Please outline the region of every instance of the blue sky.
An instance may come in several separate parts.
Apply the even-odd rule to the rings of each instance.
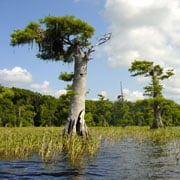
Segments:
[[[31,21],[37,22],[39,19],[49,15],[61,16],[68,15],[72,15],[85,21],[96,29],[93,41],[95,41],[104,34],[108,32],[112,32],[112,37],[110,41],[103,45],[98,47],[92,55],[93,59],[89,62],[88,69],[87,90],[91,90],[87,97],[89,99],[96,99],[98,94],[102,93],[111,100],[115,100],[120,91],[120,81],[122,81],[125,98],[132,101],[143,98],[143,86],[148,84],[149,81],[143,78],[138,78],[130,77],[128,70],[133,59],[144,59],[153,61],[157,64],[159,64],[164,68],[173,68],[176,73],[174,77],[164,82],[164,96],[180,103],[180,82],[179,78],[180,72],[180,2],[177,0],[166,0],[162,1],[152,0],[88,0],[33,0],[29,1],[19,0],[0,0],[1,31],[0,36],[1,41],[0,46],[0,56],[1,60],[0,67],[0,84],[10,87],[12,86],[29,89],[45,94],[49,94],[57,96],[63,92],[66,87],[66,83],[57,79],[60,73],[66,71],[73,72],[73,64],[66,65],[61,62],[45,62],[35,57],[38,49],[34,44],[33,48],[28,46],[10,47],[10,34],[16,29],[22,29]]]

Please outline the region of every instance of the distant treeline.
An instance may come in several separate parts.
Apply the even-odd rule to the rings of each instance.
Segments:
[[[58,98],[48,95],[42,95],[39,93],[28,90],[17,88],[9,88],[0,86],[0,126],[2,127],[6,126],[10,127],[29,126],[61,126],[66,123],[69,110],[70,98],[70,94],[62,95]],[[151,98],[142,100],[139,100],[135,102],[131,102],[124,100],[118,100],[113,102],[104,98],[103,96],[99,96],[99,100],[86,100],[86,113],[85,118],[88,126],[128,126],[126,125],[151,126],[153,119],[153,102]],[[162,105],[163,103],[162,117],[163,121],[166,126],[180,126],[180,105],[171,100],[167,99],[163,99]]]

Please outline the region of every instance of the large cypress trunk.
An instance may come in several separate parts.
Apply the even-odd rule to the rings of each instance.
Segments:
[[[156,98],[160,97],[161,95],[161,89],[162,89],[157,76],[157,72],[154,70],[154,66],[153,69],[151,73],[152,73],[153,91],[153,97],[154,101],[153,105],[154,111],[154,119],[153,123],[151,127],[153,129],[157,128],[161,127],[160,128],[164,127],[164,125],[162,121],[161,114],[161,107],[159,102]]]
[[[161,128],[165,126],[164,125],[162,121],[161,114],[161,109],[159,105],[155,102],[154,105],[154,119],[153,123],[151,127],[153,129],[161,127]]]
[[[81,136],[86,137],[88,136],[88,132],[84,117],[85,111],[85,103],[86,87],[87,69],[88,57],[81,51],[79,51],[75,57],[74,72],[73,82],[72,87],[72,93],[70,103],[70,110],[69,112],[68,121],[63,131],[63,134],[77,134]]]

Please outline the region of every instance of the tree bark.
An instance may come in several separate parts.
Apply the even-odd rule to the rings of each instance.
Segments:
[[[164,126],[164,125],[162,121],[161,114],[161,109],[159,105],[155,103],[154,106],[154,120],[152,125],[151,128],[154,129],[161,127],[162,129]]]
[[[68,120],[63,131],[63,135],[66,134],[77,134],[81,136],[86,137],[88,136],[88,132],[84,117],[85,111],[85,103],[86,87],[87,69],[88,59],[85,53],[79,50],[76,56],[75,55],[74,74],[72,88],[72,93],[70,101],[70,109],[68,117]]]
[[[161,108],[159,102],[155,100],[156,98],[161,96],[161,92],[160,87],[161,87],[159,83],[158,76],[157,78],[157,73],[154,68],[154,66],[152,70],[152,74],[153,90],[154,106],[154,119],[153,123],[151,127],[153,129],[159,128],[160,126],[160,128],[164,127],[164,125],[161,118]]]

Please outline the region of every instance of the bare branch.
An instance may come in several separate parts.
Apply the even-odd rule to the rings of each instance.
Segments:
[[[97,42],[96,44],[91,46],[91,47],[88,48],[87,55],[87,56],[91,55],[89,54],[95,51],[94,47],[95,48],[97,46],[98,46],[108,41],[109,40],[110,40],[112,33],[107,33],[103,35],[103,37],[98,40],[98,44]]]
[[[108,41],[109,40],[110,40],[112,33],[108,33],[104,34],[104,36],[98,40],[98,44],[97,42],[94,47],[102,44]]]

